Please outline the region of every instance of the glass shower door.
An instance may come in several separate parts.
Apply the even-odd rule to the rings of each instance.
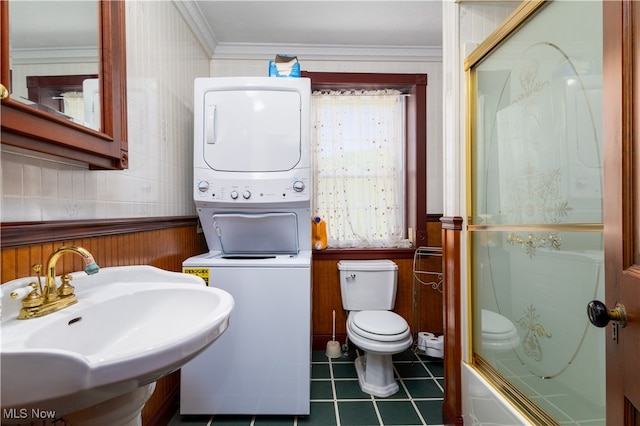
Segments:
[[[474,365],[536,424],[605,424],[605,332],[589,324],[585,308],[590,299],[604,300],[602,168],[602,3],[589,1],[524,4],[513,13],[517,18],[499,29],[504,36],[494,36],[467,59],[469,82],[469,230]]]

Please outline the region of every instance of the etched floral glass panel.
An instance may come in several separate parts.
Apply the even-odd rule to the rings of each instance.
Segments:
[[[473,299],[473,360],[511,394],[516,404],[538,423],[604,424],[605,412],[604,331],[589,324],[585,307],[591,299],[604,300],[603,230],[602,120],[602,3],[590,1],[572,2],[551,2],[539,8],[470,68],[470,117],[471,193],[469,235],[471,247],[471,280]]]

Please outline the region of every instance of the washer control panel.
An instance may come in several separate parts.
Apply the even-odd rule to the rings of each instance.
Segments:
[[[275,180],[271,179],[266,181],[258,179],[244,182],[242,181],[226,181],[222,182],[219,180],[214,182],[205,178],[198,178],[196,175],[194,197],[195,201],[210,201],[248,203],[264,203],[288,201],[303,201],[309,199],[309,185],[308,178],[302,177],[282,178]]]

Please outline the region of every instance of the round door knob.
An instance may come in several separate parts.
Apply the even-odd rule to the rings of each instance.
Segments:
[[[590,301],[587,306],[587,312],[590,322],[597,327],[604,327],[611,321],[616,321],[620,327],[625,327],[627,321],[624,306],[618,303],[614,309],[609,310],[604,303],[596,300]]]

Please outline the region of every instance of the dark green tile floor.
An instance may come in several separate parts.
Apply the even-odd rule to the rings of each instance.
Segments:
[[[282,425],[294,426],[299,425],[371,426],[386,425],[442,425],[443,381],[443,365],[442,360],[414,354],[410,349],[393,357],[395,373],[400,385],[399,393],[386,398],[373,397],[361,391],[358,382],[354,362],[356,354],[353,350],[351,356],[334,359],[328,359],[323,351],[314,351],[312,355],[311,412],[309,416],[184,416],[176,413],[168,426],[190,425],[195,426],[208,426],[241,425],[245,426]]]

